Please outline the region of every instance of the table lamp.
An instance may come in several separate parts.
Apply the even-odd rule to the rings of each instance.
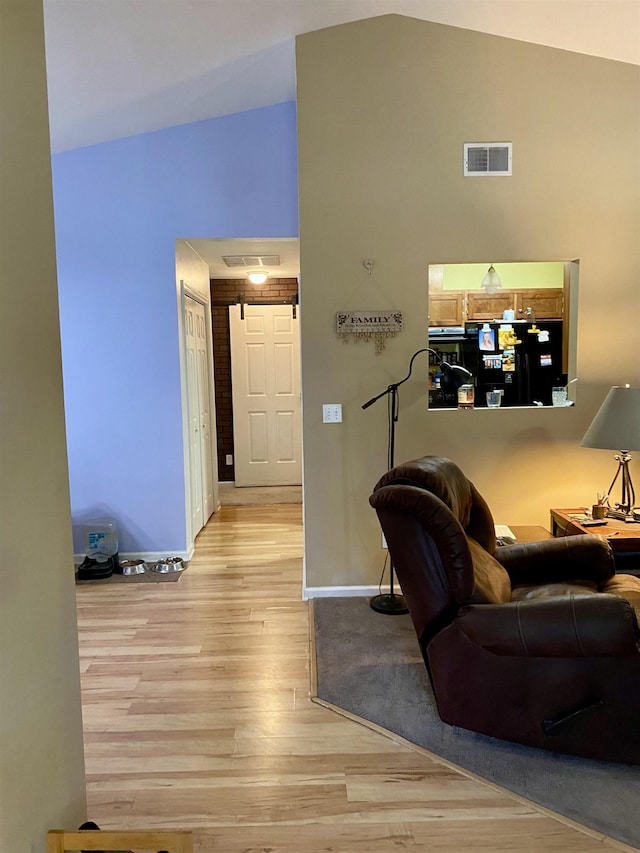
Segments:
[[[631,514],[635,501],[635,494],[629,469],[630,451],[640,449],[640,388],[625,386],[612,386],[581,442],[582,446],[619,451],[614,457],[618,464],[618,468],[607,494],[610,495],[617,479],[621,474],[622,499],[609,514],[625,519]]]

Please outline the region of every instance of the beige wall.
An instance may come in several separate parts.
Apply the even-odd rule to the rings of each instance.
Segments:
[[[548,524],[548,507],[587,503],[610,482],[614,465],[611,452],[579,448],[580,438],[611,383],[640,384],[640,244],[640,71],[638,67],[397,16],[386,16],[307,34],[297,39],[306,562],[306,587],[377,584],[383,559],[376,519],[367,502],[372,487],[386,467],[387,412],[384,399],[363,412],[360,404],[405,374],[411,354],[426,343],[425,264],[580,258],[580,275],[576,407],[572,409],[426,411],[424,365],[416,364],[416,378],[402,387],[396,462],[427,453],[448,455],[457,461],[488,498],[498,523]],[[334,336],[337,310],[401,309],[406,327],[377,358],[371,344],[344,345]],[[513,178],[463,178],[463,142],[513,141]],[[342,425],[322,425],[321,405],[341,401],[345,415]],[[371,277],[362,266],[363,257],[376,261]]]
[[[63,408],[42,15],[40,0],[4,0],[0,5],[0,241],[2,308],[0,319],[0,540],[1,551],[0,640],[0,850],[12,853],[44,853],[48,828],[78,825],[86,813],[75,598]]]

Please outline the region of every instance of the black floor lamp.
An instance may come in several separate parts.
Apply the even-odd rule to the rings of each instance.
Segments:
[[[389,402],[388,470],[395,466],[395,425],[398,421],[399,411],[398,388],[411,378],[414,361],[418,355],[424,352],[432,354],[438,359],[439,354],[429,348],[422,348],[414,353],[410,359],[408,373],[401,381],[391,384],[380,393],[362,405],[362,409],[366,409],[382,397],[388,396]],[[371,608],[377,612],[390,615],[400,615],[408,612],[405,601],[403,596],[394,592],[394,574],[393,563],[390,556],[390,592],[372,597],[370,601]],[[452,365],[443,360],[439,365],[442,371],[441,388],[446,391],[454,391],[471,379],[472,373],[460,365]]]

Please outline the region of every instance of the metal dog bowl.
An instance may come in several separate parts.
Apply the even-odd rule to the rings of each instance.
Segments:
[[[127,576],[141,574],[145,573],[148,569],[147,563],[141,559],[133,559],[131,560],[124,560],[119,563],[122,573],[122,574]]]
[[[153,569],[154,572],[162,573],[177,572],[181,571],[185,568],[183,559],[179,557],[168,557],[157,562]]]

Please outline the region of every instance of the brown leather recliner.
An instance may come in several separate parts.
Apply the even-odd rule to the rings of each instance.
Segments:
[[[479,492],[450,459],[428,456],[396,467],[381,478],[369,500],[381,523],[401,588],[408,606],[443,721],[490,736],[555,751],[611,761],[640,764],[640,637],[634,605],[640,613],[640,578],[616,574],[611,549],[604,537],[581,535],[497,547],[492,514]]]

